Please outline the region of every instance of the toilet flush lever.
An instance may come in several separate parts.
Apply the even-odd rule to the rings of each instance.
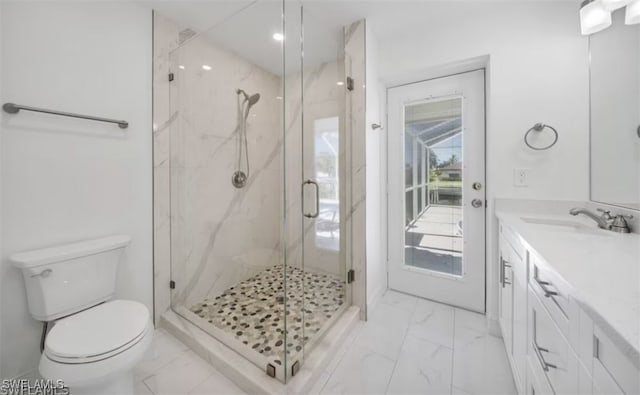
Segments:
[[[37,277],[41,277],[45,278],[49,276],[52,272],[52,269],[45,269],[39,273],[31,275],[32,278]]]

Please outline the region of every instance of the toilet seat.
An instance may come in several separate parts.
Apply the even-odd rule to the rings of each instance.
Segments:
[[[138,302],[125,300],[114,300],[91,308],[57,321],[47,336],[44,351],[46,357],[53,361],[66,364],[84,364],[108,359],[125,351],[136,345],[146,334],[150,325],[149,313],[145,305]]]

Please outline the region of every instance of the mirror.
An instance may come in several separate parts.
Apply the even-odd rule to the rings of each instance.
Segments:
[[[591,182],[590,197],[592,201],[633,209],[640,210],[640,25],[624,25],[624,8],[615,12],[612,16],[613,22],[611,27],[590,36],[590,86]]]

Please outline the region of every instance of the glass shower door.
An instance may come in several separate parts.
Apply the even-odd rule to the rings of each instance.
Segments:
[[[300,146],[302,193],[303,198],[301,222],[305,288],[304,321],[305,352],[310,351],[318,343],[347,306],[347,258],[345,246],[346,192],[345,117],[346,84],[343,29],[329,30],[326,23],[314,14],[312,6],[305,6],[302,13],[303,25],[302,89],[303,103],[303,116]]]
[[[169,98],[171,110],[170,145],[171,267],[171,306],[174,311],[253,363],[265,373],[282,381],[286,380],[288,369],[286,355],[291,343],[285,337],[287,315],[294,310],[285,296],[287,286],[283,218],[285,152],[283,134],[284,84],[283,43],[274,36],[283,32],[283,2],[260,1],[230,10],[207,30],[186,29],[167,23],[166,35],[179,44],[170,54]]]

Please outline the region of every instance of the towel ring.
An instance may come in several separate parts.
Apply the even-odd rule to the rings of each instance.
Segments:
[[[542,150],[546,150],[550,148],[556,144],[558,140],[558,133],[556,129],[552,126],[540,123],[537,123],[532,127],[525,133],[524,140],[525,144],[531,149],[540,151]],[[528,140],[529,134],[533,131],[540,132],[546,128],[548,128],[552,130],[554,134],[554,139],[552,143],[547,146],[543,147],[535,147],[530,144]]]

